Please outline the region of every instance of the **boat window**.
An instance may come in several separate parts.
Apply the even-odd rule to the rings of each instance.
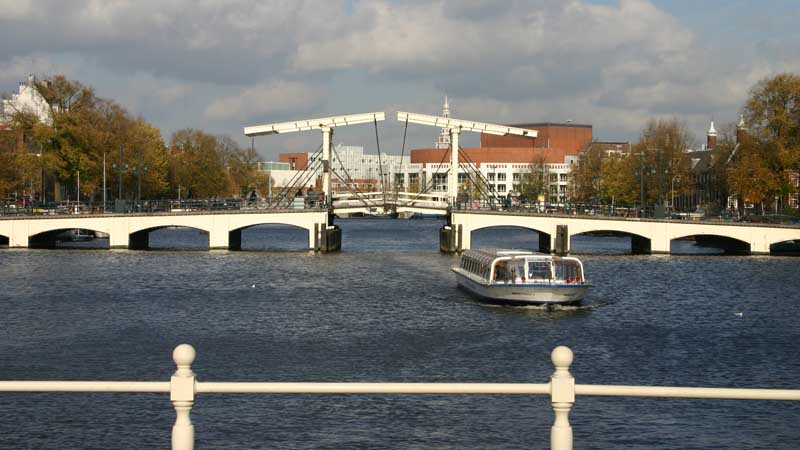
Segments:
[[[551,272],[550,263],[547,261],[528,261],[528,277],[531,279],[542,279],[549,280],[551,277]]]
[[[573,261],[558,261],[556,264],[556,277],[561,280],[577,281],[581,281],[579,266]]]

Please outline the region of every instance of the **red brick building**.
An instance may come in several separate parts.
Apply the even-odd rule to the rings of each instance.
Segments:
[[[564,164],[566,156],[577,156],[580,152],[592,139],[592,125],[567,123],[526,123],[510,125],[515,127],[536,130],[538,134],[537,138],[531,139],[515,136],[501,136],[482,134],[480,148],[464,148],[467,157],[476,163],[528,163],[541,161],[552,164]],[[411,163],[436,164],[443,162],[449,162],[449,150],[443,149],[411,149]]]

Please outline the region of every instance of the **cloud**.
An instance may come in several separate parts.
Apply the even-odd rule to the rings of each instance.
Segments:
[[[275,122],[298,116],[322,116],[374,110],[390,103],[405,111],[424,106],[432,114],[446,92],[457,115],[478,120],[512,122],[573,119],[596,124],[597,133],[608,139],[634,138],[643,124],[653,116],[673,115],[697,122],[698,132],[712,115],[735,117],[753,82],[781,70],[798,70],[799,46],[780,33],[723,47],[725,28],[717,32],[691,27],[699,22],[673,16],[649,0],[591,1],[510,0],[500,3],[490,0],[329,0],[323,7],[315,0],[214,1],[164,0],[117,1],[1,0],[4,39],[0,49],[0,83],[6,91],[30,73],[65,73],[97,88],[100,95],[113,98],[166,129],[190,126],[238,135],[242,125],[259,121]],[[756,9],[769,18],[770,9],[736,4],[725,12],[742,16]]]
[[[324,99],[324,93],[313,87],[300,82],[277,80],[247,88],[233,95],[217,99],[208,106],[205,111],[205,116],[211,119],[244,119],[256,116],[262,117],[280,113],[307,111],[321,104]]]

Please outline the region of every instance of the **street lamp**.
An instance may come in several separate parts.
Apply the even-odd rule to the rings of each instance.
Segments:
[[[671,204],[670,208],[673,213],[675,209],[675,198],[674,187],[675,181],[680,181],[681,178],[679,173],[678,175],[673,176],[671,182]]]
[[[134,173],[137,177],[137,185],[138,183],[137,192],[137,199],[138,209],[140,212],[142,208],[141,199],[141,178],[142,172],[148,172],[148,165],[143,165],[140,161],[135,168]]]

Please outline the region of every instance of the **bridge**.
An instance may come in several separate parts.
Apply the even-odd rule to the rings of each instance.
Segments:
[[[471,248],[472,232],[491,227],[520,227],[539,233],[539,251],[569,254],[571,237],[583,234],[596,234],[631,237],[631,254],[670,253],[672,240],[692,238],[699,242],[722,249],[729,254],[769,254],[773,245],[793,240],[800,241],[800,227],[783,225],[748,224],[718,221],[697,221],[646,219],[556,214],[540,214],[510,211],[472,210],[450,212],[449,223],[442,228],[440,241],[443,251],[462,251]]]
[[[444,214],[448,212],[449,204],[446,194],[429,194],[402,192],[367,192],[365,193],[334,193],[332,197],[333,201],[332,208],[335,215],[356,213],[371,214],[412,213],[433,214]]]
[[[340,242],[328,242],[328,211],[324,209],[305,209],[301,210],[244,210],[222,211],[185,211],[125,214],[104,214],[45,216],[0,216],[0,244],[4,241],[10,247],[50,247],[55,245],[58,235],[75,229],[88,230],[108,236],[110,248],[148,249],[150,232],[167,227],[187,227],[197,229],[209,235],[209,249],[241,249],[241,238],[243,230],[256,225],[275,224],[294,226],[308,231],[308,248],[313,250],[338,249]]]

